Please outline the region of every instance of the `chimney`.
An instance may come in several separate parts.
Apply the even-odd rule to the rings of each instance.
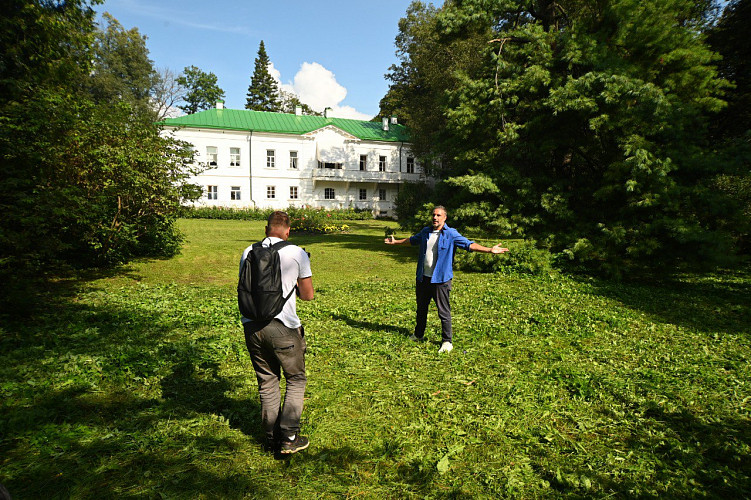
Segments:
[[[392,115],[390,119],[390,123],[395,125],[396,123],[397,125],[397,117],[394,115]]]
[[[387,117],[383,117],[382,120],[382,128],[384,131],[388,131],[389,129],[389,120]]]
[[[302,114],[302,108],[300,105],[296,105],[295,108],[295,115],[297,116],[301,116]]]
[[[329,118],[331,113],[332,108],[328,107],[327,106],[324,110],[324,116],[325,118]]]
[[[216,103],[216,109],[219,110],[224,109],[224,101],[222,100],[218,100]]]

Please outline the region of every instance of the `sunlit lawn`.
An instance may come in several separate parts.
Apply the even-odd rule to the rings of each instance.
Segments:
[[[415,248],[383,245],[384,222],[353,222],[349,234],[292,236],[312,254],[316,300],[297,304],[308,337],[308,388],[302,428],[312,441],[309,449],[283,461],[263,451],[257,387],[236,314],[236,277],[241,249],[262,236],[262,222],[183,220],[180,225],[188,237],[181,256],[136,263],[111,274],[62,281],[39,300],[35,316],[0,326],[0,480],[15,498],[93,498],[126,497],[208,498],[579,497],[741,498],[751,496],[751,273],[741,272],[688,277],[656,284],[623,284],[565,276],[456,274],[452,295],[456,350],[448,355],[437,355],[440,327],[434,309],[429,316],[429,342],[418,345],[406,339],[413,329]]]

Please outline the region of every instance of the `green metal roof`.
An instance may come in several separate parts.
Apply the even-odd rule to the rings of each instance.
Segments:
[[[162,121],[165,126],[220,129],[226,130],[257,131],[301,135],[331,125],[336,127],[362,140],[388,141],[393,142],[409,141],[407,129],[402,125],[389,123],[389,131],[383,131],[381,122],[376,122],[339,118],[327,118],[320,116],[314,116],[244,110],[228,109],[212,109],[174,118],[169,118]]]

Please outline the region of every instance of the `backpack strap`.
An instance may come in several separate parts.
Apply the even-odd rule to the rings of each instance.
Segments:
[[[292,243],[285,240],[283,240],[276,243],[270,245],[274,250],[278,251],[287,246],[292,245]],[[289,300],[293,293],[295,293],[298,289],[297,283],[294,286],[286,297],[284,297],[285,302]],[[264,241],[263,239],[261,243]]]

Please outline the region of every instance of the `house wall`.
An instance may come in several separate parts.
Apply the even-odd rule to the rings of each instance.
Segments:
[[[276,208],[283,209],[292,206],[307,206],[327,208],[347,208],[370,209],[376,214],[393,215],[394,201],[402,183],[421,179],[418,165],[413,173],[407,173],[407,158],[412,156],[407,143],[364,141],[349,137],[344,141],[346,156],[341,169],[318,168],[315,132],[306,136],[208,129],[183,128],[173,131],[176,138],[192,143],[196,150],[196,163],[205,164],[210,160],[206,148],[215,146],[217,154],[216,162],[190,181],[204,187],[204,196],[194,204],[205,206]],[[230,148],[238,148],[240,153],[239,165],[231,165]],[[297,152],[297,169],[290,167],[290,152]],[[217,198],[212,200],[207,197],[208,186],[215,186]],[[274,153],[274,167],[267,166],[267,153],[271,149]],[[360,171],[360,154],[367,157],[366,171]],[[382,155],[386,160],[386,171],[379,172],[379,159]],[[297,199],[291,197],[290,188],[297,188]],[[360,200],[360,189],[365,189],[366,199]],[[239,199],[232,199],[233,188],[239,195]],[[333,199],[327,199],[327,188],[329,196],[333,192]]]

